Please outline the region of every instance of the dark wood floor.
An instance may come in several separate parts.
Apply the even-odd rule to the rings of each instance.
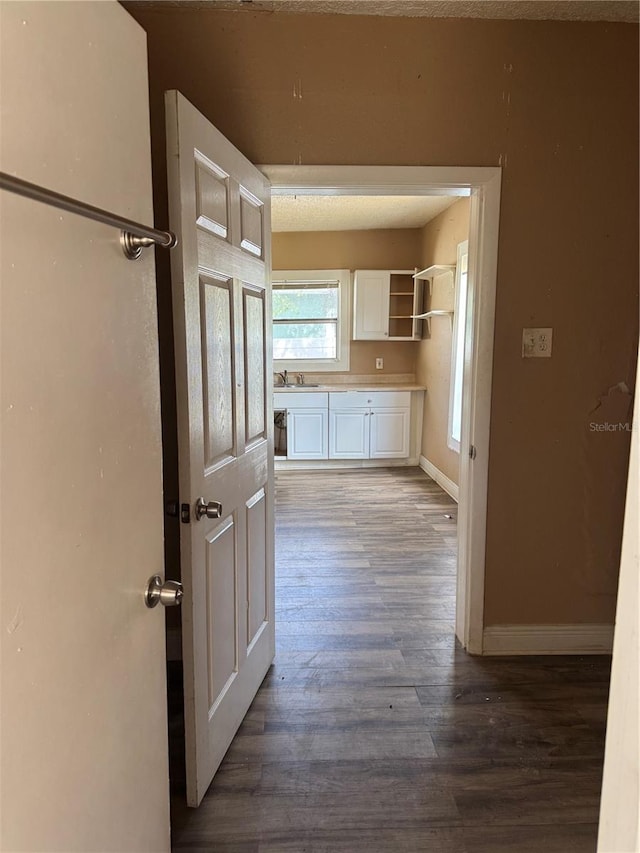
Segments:
[[[277,657],[199,810],[185,809],[179,783],[173,787],[173,849],[219,853],[419,853],[583,853],[595,851],[610,660],[604,657],[472,658],[454,643],[455,546],[456,504],[418,469],[372,469],[354,472],[288,472],[277,476]]]

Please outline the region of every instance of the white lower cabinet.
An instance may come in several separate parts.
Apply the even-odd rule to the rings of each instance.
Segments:
[[[345,392],[333,392],[329,394],[329,459],[378,459],[405,458],[409,456],[410,425],[410,393],[401,391],[370,392],[349,391]]]
[[[331,392],[275,392],[274,397],[274,410],[286,412],[287,446],[287,460],[322,460],[395,459],[406,458],[410,456],[411,391],[361,391],[350,390]]]
[[[326,460],[328,456],[328,393],[315,391],[295,391],[291,392],[274,392],[274,411],[286,411],[287,449],[287,459],[302,460]]]
[[[372,411],[369,419],[370,433],[370,451],[369,458],[375,459],[390,458],[403,458],[409,456],[410,409],[377,409]]]
[[[329,411],[329,459],[369,459],[369,412],[361,409],[340,409]]]
[[[324,408],[295,408],[287,410],[287,459],[328,459],[328,409]]]

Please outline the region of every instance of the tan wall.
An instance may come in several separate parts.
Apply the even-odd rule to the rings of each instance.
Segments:
[[[414,269],[420,262],[421,240],[421,229],[377,229],[329,232],[281,232],[272,234],[273,269],[300,268],[397,269]]]
[[[606,388],[622,380],[633,385],[638,311],[638,27],[630,24],[409,19],[209,11],[163,7],[155,11],[133,6],[133,13],[148,31],[158,222],[167,221],[163,189],[163,90],[177,87],[255,163],[503,165],[489,471],[486,583],[486,624],[611,622],[614,614],[630,434],[590,432],[591,411]],[[522,326],[554,326],[553,359],[521,360]],[[169,301],[166,281],[160,281],[160,309]]]
[[[290,232],[274,233],[272,237],[273,269],[414,269],[420,262],[420,229],[389,229],[334,232]],[[414,374],[418,344],[413,342],[365,341],[350,341],[350,375],[365,375]],[[381,370],[375,370],[376,357],[383,357],[385,367]],[[333,372],[331,376],[342,375]]]
[[[459,454],[451,450],[447,445],[448,427],[452,341],[452,325],[444,318],[437,318],[431,322],[431,334],[426,333],[419,346],[416,369],[417,380],[426,387],[421,454],[455,483],[459,483]],[[457,264],[457,245],[468,238],[470,200],[465,197],[430,221],[421,232],[421,256],[423,268],[436,264]],[[428,296],[428,285],[425,285],[425,299],[429,300],[426,307],[433,309],[453,310],[455,306],[455,290],[453,276],[439,276],[434,283],[432,295]]]

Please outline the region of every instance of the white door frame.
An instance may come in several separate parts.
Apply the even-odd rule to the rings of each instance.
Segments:
[[[456,633],[464,648],[475,655],[483,653],[484,592],[488,471],[496,279],[498,247],[501,167],[359,166],[297,166],[266,165],[258,166],[272,183],[272,195],[436,195],[471,196],[469,253],[468,306],[465,354],[458,526],[458,561],[456,615]],[[470,458],[471,446],[474,450],[473,463]]]

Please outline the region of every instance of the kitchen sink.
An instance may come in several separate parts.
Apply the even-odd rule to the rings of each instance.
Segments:
[[[274,385],[274,391],[281,389],[291,390],[292,389],[299,390],[303,390],[311,388],[320,388],[325,386],[317,384],[306,383],[302,384],[294,383],[289,383],[285,384]]]

